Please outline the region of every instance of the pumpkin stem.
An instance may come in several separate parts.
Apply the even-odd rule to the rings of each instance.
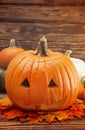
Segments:
[[[16,47],[15,43],[15,39],[11,39],[10,42],[10,46],[8,47]]]
[[[43,56],[48,56],[47,47],[48,49],[47,44],[47,38],[46,40],[45,36],[42,36],[39,42],[36,52],[33,54]]]
[[[65,53],[66,56],[70,58],[70,56],[72,52],[72,50],[67,50]]]
[[[84,76],[81,78],[81,81],[84,85],[85,83],[85,76]]]

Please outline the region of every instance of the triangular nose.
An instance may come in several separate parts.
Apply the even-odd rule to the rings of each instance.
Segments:
[[[30,87],[30,85],[28,81],[28,79],[26,79],[22,82],[22,86],[25,87]]]
[[[56,87],[57,86],[55,82],[52,80],[54,79],[52,79],[49,84],[48,87]]]

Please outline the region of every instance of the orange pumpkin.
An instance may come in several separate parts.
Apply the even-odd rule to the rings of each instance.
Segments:
[[[0,91],[1,93],[4,92],[2,93],[6,92],[5,89],[5,80],[4,79],[7,67],[8,67],[8,65],[13,58],[18,54],[25,51],[23,48],[17,47],[15,45],[15,39],[11,39],[10,42],[10,46],[6,48],[4,48],[4,49],[0,51]]]
[[[22,49],[24,48],[16,47],[15,44],[15,39],[11,39],[10,42],[10,46],[6,48],[4,48],[4,49],[0,51],[0,67],[5,68],[7,68],[8,65],[13,58],[18,54],[26,50]]]
[[[42,37],[40,40],[39,45],[36,51],[30,50],[18,55],[11,61],[7,69],[5,80],[6,85],[6,89],[9,97],[14,104],[18,107],[24,110],[52,110],[63,109],[69,107],[72,103],[76,102],[75,101],[78,93],[79,81],[78,75],[74,66],[70,59],[63,54],[59,52],[54,52],[47,49],[47,41],[45,37]]]

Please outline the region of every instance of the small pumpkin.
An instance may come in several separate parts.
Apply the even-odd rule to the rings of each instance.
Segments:
[[[5,68],[5,70],[8,66],[8,65],[13,58],[18,54],[26,50],[22,49],[24,48],[16,47],[15,43],[15,39],[11,39],[10,42],[10,46],[6,48],[5,47],[2,51],[1,49],[0,56],[0,67]]]
[[[4,49],[0,51],[0,90],[1,94],[3,92],[5,92],[5,83],[4,79],[7,67],[8,67],[8,65],[13,58],[18,54],[25,51],[23,48],[17,47],[16,47],[15,43],[15,39],[11,39],[10,42],[10,46],[6,48],[4,48]]]
[[[21,109],[26,110],[52,110],[63,109],[68,107],[73,103],[75,102],[78,92],[79,80],[77,72],[73,64],[69,58],[62,53],[58,52],[55,52],[48,50],[47,45],[47,40],[44,36],[40,38],[39,45],[37,49],[38,50],[30,50],[22,53],[15,57],[10,63],[7,69],[5,80],[7,93],[10,99],[15,105]]]
[[[72,52],[71,50],[67,50],[65,53],[65,55],[69,57],[73,63],[77,70],[80,81],[81,81],[80,84],[78,96],[78,98],[83,99],[85,99],[84,92],[85,94],[85,62],[83,60],[76,58],[70,57],[70,56]]]

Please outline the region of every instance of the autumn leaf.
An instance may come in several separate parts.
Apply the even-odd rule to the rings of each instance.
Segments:
[[[26,116],[26,113],[21,111],[21,110],[14,108],[4,113],[2,116],[3,119],[14,119],[14,118]]]
[[[60,121],[68,119],[68,115],[69,116],[67,112],[64,110],[62,111],[58,111],[54,113],[56,118],[59,120],[57,121]]]
[[[12,106],[13,104],[10,100],[9,98],[3,98],[5,99],[1,99],[0,102],[0,106]]]
[[[13,104],[10,100],[9,98],[3,98],[5,99],[1,99],[0,102],[0,111],[2,111],[12,107],[13,105]]]
[[[79,103],[81,104],[78,103],[77,105],[76,103],[72,105],[68,113],[70,116],[68,117],[75,117],[73,116],[80,118],[83,116],[85,116],[84,109],[85,111],[85,104]]]
[[[54,111],[47,111],[49,112],[43,111],[39,112],[37,111],[33,112],[35,111],[31,112],[33,111],[27,112],[28,111],[23,111],[13,105],[13,104],[10,100],[9,98],[3,98],[5,99],[1,99],[0,102],[0,114],[2,119],[6,119],[10,120],[12,119],[16,119],[22,123],[27,122],[30,124],[36,124],[40,122],[44,122],[42,121],[46,122],[51,123],[55,122],[60,121],[60,122],[66,120],[70,120],[68,119],[73,120],[75,116],[77,118],[82,118],[84,116],[85,118],[85,104],[84,104],[85,102],[78,100],[67,109],[66,110]]]
[[[36,124],[40,122],[44,122],[43,121],[45,117],[46,116],[40,115],[36,118],[31,118],[29,122],[31,124]]]
[[[28,112],[28,116],[24,117],[21,117],[19,118],[20,122],[24,123],[25,122],[29,122],[31,124],[36,124],[40,122],[42,122],[45,117],[43,114],[38,114],[38,112],[34,113],[36,114],[32,113],[34,114],[30,113],[30,115]]]
[[[85,104],[79,103],[81,104],[76,104],[76,103],[72,105],[70,109],[71,110],[76,111],[80,111],[85,110]]]
[[[50,123],[54,121],[55,117],[55,115],[51,114],[46,114],[45,117],[45,121]]]
[[[81,118],[83,115],[83,111],[75,111],[73,115],[76,117]]]

